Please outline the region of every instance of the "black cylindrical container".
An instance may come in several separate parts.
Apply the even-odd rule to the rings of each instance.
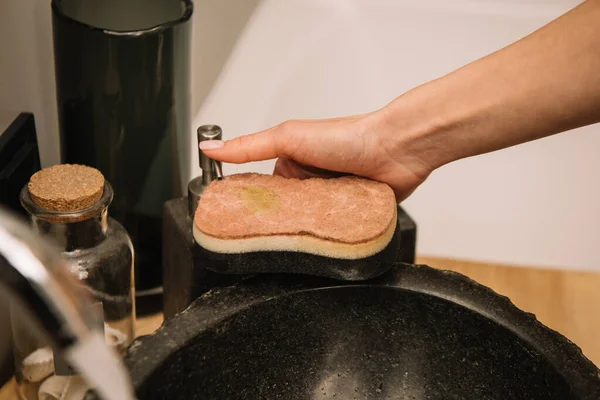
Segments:
[[[110,212],[129,232],[136,251],[136,288],[139,309],[143,311],[150,303],[159,306],[162,281],[161,262],[161,217],[163,204],[166,200],[183,195],[180,181],[179,158],[185,138],[189,133],[190,75],[190,40],[193,5],[191,0],[52,0],[54,51],[62,162],[88,165],[99,169],[112,184],[115,192],[115,199]]]

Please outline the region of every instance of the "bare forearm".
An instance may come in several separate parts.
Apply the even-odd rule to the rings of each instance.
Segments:
[[[315,176],[314,166],[323,174],[325,170],[353,174],[387,183],[394,189],[398,201],[403,201],[437,168],[452,161],[496,150],[600,121],[600,0],[589,0],[572,11],[518,42],[439,79],[411,90],[380,110],[361,115],[327,120],[289,121],[266,130],[225,142],[203,142],[202,148],[208,156],[224,162],[241,163],[278,158],[274,172],[290,178],[303,178]]]
[[[446,76],[417,88],[400,97],[382,110],[385,120],[400,132],[398,146],[409,147],[409,151],[418,155],[433,169],[455,160],[504,148],[600,121],[600,1],[590,0],[527,37],[499,51],[472,63]]]

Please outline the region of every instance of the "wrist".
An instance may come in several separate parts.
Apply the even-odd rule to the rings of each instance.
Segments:
[[[480,92],[472,72],[461,69],[451,74],[417,87],[395,99],[381,110],[383,120],[392,139],[394,151],[405,157],[411,156],[431,172],[440,167],[454,161],[488,151],[486,147],[485,136],[480,135],[481,130],[496,128],[488,121],[496,100],[479,96]]]
[[[383,124],[388,146],[396,157],[404,163],[408,161],[417,168],[422,168],[427,175],[440,167],[455,160],[453,153],[448,143],[444,143],[444,138],[453,125],[451,114],[441,106],[435,92],[435,84],[429,83],[410,91],[397,98],[379,111],[381,123]]]

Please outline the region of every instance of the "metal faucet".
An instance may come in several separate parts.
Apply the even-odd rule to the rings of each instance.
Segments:
[[[57,352],[76,369],[101,399],[110,400],[135,399],[127,371],[116,354],[105,342],[104,336],[97,328],[96,315],[90,312],[92,303],[75,279],[69,273],[59,252],[41,237],[36,234],[26,223],[19,220],[8,212],[0,208],[0,285],[20,309],[26,323],[30,324],[33,331],[43,333]]]

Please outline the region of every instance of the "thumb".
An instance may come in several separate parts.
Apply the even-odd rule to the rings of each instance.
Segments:
[[[282,138],[282,129],[278,126],[267,130],[251,134],[238,137],[228,141],[206,141],[200,142],[199,148],[209,157],[218,161],[239,164],[255,161],[259,161],[277,158],[285,155],[284,146],[285,141]]]

